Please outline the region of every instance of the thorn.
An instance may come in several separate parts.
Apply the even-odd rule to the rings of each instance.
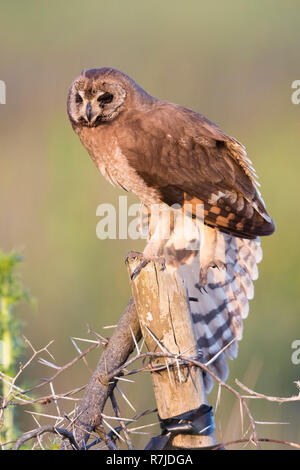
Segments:
[[[136,412],[136,410],[129,400],[128,399],[124,393],[118,385],[116,385],[116,388],[119,392],[123,398],[125,400],[132,410]]]
[[[129,326],[130,328],[131,333],[136,349],[138,354],[140,354],[140,350],[134,334],[132,330],[131,326]]]
[[[123,438],[121,436],[107,421],[102,417],[102,421],[107,425],[107,427],[111,429],[111,430],[118,438],[124,442],[125,442]]]

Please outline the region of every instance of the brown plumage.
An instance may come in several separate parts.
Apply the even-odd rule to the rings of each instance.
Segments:
[[[98,167],[104,164],[109,180],[110,176],[114,183],[132,191],[146,203],[150,201],[139,191],[140,186],[155,189],[155,198],[152,202],[164,202],[169,205],[201,200],[205,206],[205,223],[232,235],[250,238],[273,233],[275,225],[267,213],[258,190],[254,171],[242,145],[224,133],[215,125],[200,114],[180,106],[155,99],[149,95],[124,74],[113,69],[106,68],[87,71],[75,81],[71,87],[68,100],[68,112],[73,127]],[[124,175],[118,175],[118,156],[113,160],[119,151],[126,160],[126,165],[135,172],[136,180],[141,179],[137,187],[127,187],[124,183]],[[86,116],[86,101],[76,102],[76,95],[80,92],[88,99],[94,99],[93,120],[89,122]],[[115,97],[109,102],[102,105],[101,96],[97,95],[100,90]],[[105,156],[110,156],[109,161],[105,161]],[[80,114],[77,109],[84,110]]]
[[[146,257],[161,255],[166,257],[167,265],[181,268],[189,262],[194,273],[187,286],[188,291],[195,290],[197,284],[209,286],[209,280],[214,276],[214,285],[222,289],[222,295],[215,297],[216,289],[209,299],[217,302],[217,308],[208,307],[209,302],[201,300],[197,315],[201,315],[202,327],[204,316],[214,311],[216,318],[229,316],[225,323],[233,336],[241,337],[241,325],[242,309],[250,295],[248,289],[255,276],[256,263],[261,259],[258,236],[273,234],[275,226],[267,212],[259,191],[255,172],[243,146],[236,140],[226,134],[202,115],[178,105],[156,99],[148,94],[128,76],[114,69],[104,68],[84,71],[71,85],[68,96],[68,114],[73,128],[101,172],[111,183],[135,194],[147,207],[151,218],[151,205],[161,203],[171,207],[175,204],[187,209],[191,219],[195,218],[197,205],[202,204],[204,211],[204,241],[197,266],[195,251],[188,249],[189,240],[179,246],[175,239],[153,241],[150,236],[144,253]],[[206,357],[211,357],[215,349],[207,339],[211,334],[198,328],[199,344],[206,345]],[[233,288],[231,298],[224,286],[233,284],[238,278],[239,292]],[[225,276],[223,280],[217,279],[215,267],[224,268]],[[237,302],[234,313],[229,314],[228,301]],[[227,337],[222,330],[221,341],[217,349],[223,346]],[[230,265],[237,269],[236,274],[229,269]],[[221,299],[225,300],[224,308],[220,309]],[[182,273],[184,283],[188,275]],[[245,285],[245,276],[250,279]],[[222,354],[217,360],[222,362]],[[211,309],[205,312],[206,307]]]

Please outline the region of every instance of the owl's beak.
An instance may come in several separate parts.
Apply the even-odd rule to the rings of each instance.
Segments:
[[[91,103],[89,102],[88,101],[86,108],[86,115],[89,122],[90,122],[93,116]]]

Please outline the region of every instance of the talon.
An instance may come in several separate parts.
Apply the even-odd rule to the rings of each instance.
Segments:
[[[133,280],[139,275],[141,271],[141,270],[151,261],[147,259],[143,259],[135,269],[131,275],[131,280]]]
[[[195,283],[195,287],[200,290],[199,291],[202,295],[204,292],[206,293],[208,293],[204,285],[200,285],[198,282],[196,285]],[[190,300],[194,298],[192,298],[188,300],[192,301]],[[203,292],[201,291],[205,291]]]
[[[162,271],[164,271],[166,268],[166,261],[164,257],[160,257],[158,260],[162,263],[161,270]]]
[[[226,269],[226,264],[221,261],[217,260],[218,261],[213,261],[200,268],[200,272],[199,281],[200,285],[206,285],[208,282],[208,273],[210,268],[216,268],[220,271],[222,269]]]
[[[226,269],[226,264],[224,262],[217,260],[219,261],[214,261],[212,266],[210,267],[215,268],[219,269],[217,270]]]
[[[141,271],[148,263],[152,261],[161,263],[161,271],[164,271],[166,268],[166,262],[164,257],[144,257],[143,253],[138,252],[134,251],[130,251],[126,256],[125,259],[125,263],[127,263],[132,260],[140,260],[140,262],[136,268],[134,270],[131,275],[131,280],[133,280],[139,275]]]

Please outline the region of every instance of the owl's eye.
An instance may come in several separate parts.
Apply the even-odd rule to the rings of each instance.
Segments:
[[[114,96],[110,93],[109,92],[105,92],[105,93],[101,95],[98,97],[98,101],[100,104],[100,105],[109,103],[113,100]]]
[[[80,94],[78,93],[77,92],[75,99],[77,104],[78,103],[82,103],[83,101],[83,100]]]

